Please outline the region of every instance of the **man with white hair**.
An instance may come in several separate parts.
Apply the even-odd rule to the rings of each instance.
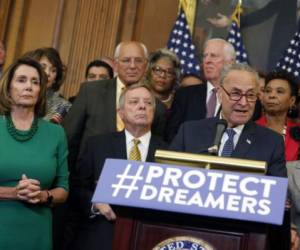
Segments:
[[[64,120],[63,125],[65,129],[69,145],[69,168],[71,172],[76,171],[76,161],[82,149],[85,142],[88,137],[109,132],[121,131],[124,129],[124,125],[117,112],[117,102],[121,93],[124,88],[140,81],[144,76],[147,64],[148,53],[144,44],[133,41],[122,42],[116,47],[115,52],[114,60],[117,77],[112,79],[83,83],[79,92],[68,114]],[[164,130],[165,122],[165,109],[162,103],[157,101],[157,107],[152,128],[152,133],[162,135]]]
[[[223,39],[216,38],[208,40],[205,44],[203,54],[203,70],[206,81],[204,84],[197,85],[179,89],[175,95],[174,101],[171,110],[170,118],[167,125],[166,136],[167,141],[171,141],[176,134],[180,125],[185,121],[202,119],[208,117],[212,117],[216,115],[220,108],[220,104],[217,98],[216,93],[217,89],[219,88],[221,72],[225,65],[230,65],[235,62],[235,51],[232,45]]]

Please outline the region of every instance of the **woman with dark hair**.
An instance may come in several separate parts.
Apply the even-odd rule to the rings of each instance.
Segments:
[[[0,81],[0,131],[1,135],[0,146],[0,212],[1,216],[0,231],[0,249],[48,250],[52,249],[52,224],[51,205],[65,201],[68,193],[67,150],[67,143],[63,128],[41,119],[45,115],[47,82],[44,72],[39,63],[29,58],[24,58],[11,65],[3,75]]]
[[[47,110],[44,119],[55,123],[61,123],[62,119],[67,113],[71,106],[71,103],[66,100],[60,95],[59,90],[63,82],[65,70],[65,66],[63,64],[59,54],[57,50],[53,48],[49,47],[50,48],[40,48],[33,51],[27,53],[22,57],[30,57],[38,61],[41,65],[45,72],[47,76]]]
[[[147,82],[153,90],[155,95],[166,107],[168,109],[170,108],[173,101],[175,91],[179,84],[180,76],[180,64],[179,60],[176,55],[172,52],[166,49],[160,49],[150,54],[148,68],[146,74],[146,78]]]
[[[114,74],[113,70],[111,66],[105,62],[100,60],[94,60],[89,63],[86,69],[85,76],[86,80],[89,81],[104,80],[113,78]]]
[[[299,142],[297,138],[297,133],[300,123],[296,123],[292,121],[289,117],[293,112],[296,106],[296,101],[298,94],[298,84],[295,78],[291,74],[284,71],[279,71],[277,72],[272,72],[266,76],[265,83],[265,87],[263,95],[261,99],[264,112],[264,114],[261,118],[256,121],[259,125],[265,126],[283,135],[285,142],[285,155],[287,161],[293,161],[298,159],[299,149]]]

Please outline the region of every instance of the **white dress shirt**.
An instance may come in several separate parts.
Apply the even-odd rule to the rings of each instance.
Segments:
[[[133,147],[134,143],[133,144],[133,139],[139,139],[140,141],[140,143],[138,145],[139,150],[141,154],[141,159],[142,161],[146,161],[147,156],[150,142],[151,135],[151,131],[148,132],[142,136],[138,138],[133,137],[131,133],[125,129],[126,144],[127,158],[128,159],[129,159],[129,155],[132,147]]]
[[[238,142],[240,136],[245,125],[243,124],[244,125],[240,125],[233,128],[233,129],[235,132],[234,139],[233,137],[234,144],[234,148],[235,148]],[[227,131],[225,131],[222,136],[220,145],[218,154],[220,157],[223,150],[224,146],[224,145],[228,138],[228,134],[225,132]]]

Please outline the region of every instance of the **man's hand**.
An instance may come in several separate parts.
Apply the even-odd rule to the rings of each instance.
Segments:
[[[295,229],[291,229],[291,248],[289,249],[294,250],[298,250],[299,248],[299,236],[296,230]]]
[[[109,204],[99,203],[93,205],[99,210],[102,215],[106,217],[107,220],[112,221],[116,220],[116,215],[112,209]]]
[[[219,14],[218,12],[217,17],[207,18],[207,21],[213,25],[218,28],[223,28],[228,27],[231,23],[231,19],[226,16],[220,13]]]

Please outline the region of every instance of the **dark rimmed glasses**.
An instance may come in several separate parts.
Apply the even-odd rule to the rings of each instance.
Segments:
[[[158,76],[162,76],[164,75],[169,78],[171,78],[175,76],[175,72],[172,70],[167,70],[160,68],[162,67],[157,66],[153,66],[152,68],[152,72]]]
[[[237,90],[232,90],[234,91],[228,92],[221,84],[221,87],[228,96],[230,100],[235,101],[237,101],[236,102],[241,100],[244,95],[248,103],[249,102],[256,102],[257,98],[258,98],[256,93],[252,93],[254,92],[251,90],[245,93],[243,93]]]

